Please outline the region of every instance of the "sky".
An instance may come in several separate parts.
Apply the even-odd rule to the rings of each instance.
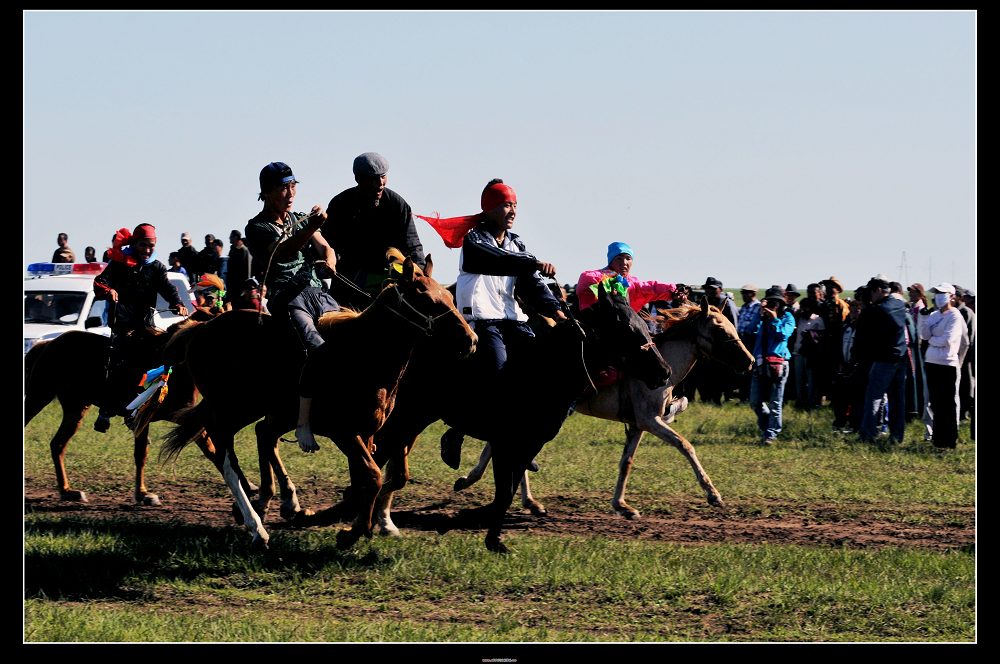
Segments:
[[[25,11],[23,18],[23,263],[50,260],[58,232],[66,232],[79,260],[88,244],[101,254],[117,228],[148,222],[158,227],[158,258],[180,247],[180,233],[189,231],[200,249],[206,232],[225,238],[258,212],[258,171],[271,160],[287,162],[300,182],[295,208],[304,212],[354,185],[351,163],[360,152],[377,151],[389,161],[388,187],[404,197],[416,214],[453,216],[477,213],[484,184],[498,176],[518,192],[518,215],[513,228],[533,255],[556,266],[559,283],[575,283],[581,271],[605,266],[607,244],[623,240],[634,249],[633,274],[644,279],[700,285],[712,275],[728,287],[805,284],[835,276],[851,291],[879,272],[903,282],[976,284],[976,13],[971,11],[460,11],[204,11]],[[433,255],[437,280],[455,281],[460,250],[448,249],[424,221],[415,220],[425,251]]]

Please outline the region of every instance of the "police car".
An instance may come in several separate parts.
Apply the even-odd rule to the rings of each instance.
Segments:
[[[110,337],[110,329],[107,325],[107,301],[95,299],[93,285],[94,279],[106,266],[106,262],[65,264],[47,263],[34,263],[27,266],[28,277],[24,279],[24,354],[39,340],[55,338],[68,330],[83,330]],[[167,272],[168,280],[176,287],[182,303],[189,311],[193,311],[195,307],[186,276],[179,273]],[[170,325],[184,319],[171,311],[166,301],[158,294],[154,319],[158,328],[165,329]]]

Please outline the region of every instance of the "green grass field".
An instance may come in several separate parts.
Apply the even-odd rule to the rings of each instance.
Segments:
[[[250,551],[246,532],[228,523],[189,523],[137,518],[124,512],[121,517],[93,519],[87,510],[32,512],[25,514],[25,641],[32,642],[646,642],[970,642],[976,639],[975,547],[947,551],[907,547],[808,546],[767,543],[680,543],[541,533],[545,526],[507,536],[514,553],[500,557],[484,550],[481,533],[408,531],[404,537],[364,540],[346,552],[335,548],[335,528],[278,531],[268,551]],[[731,402],[717,408],[696,403],[678,420],[677,429],[695,443],[701,462],[724,497],[740,514],[780,508],[810,517],[815,505],[836,506],[838,517],[849,523],[854,513],[891,513],[901,526],[932,522],[931,512],[975,505],[975,447],[964,427],[958,451],[941,455],[923,442],[920,427],[912,423],[903,446],[869,446],[832,432],[828,409],[806,414],[789,411],[778,447],[758,448],[751,410]],[[532,476],[535,497],[571,496],[578,508],[620,519],[608,507],[624,436],[621,425],[575,415],[537,458],[543,470]],[[667,514],[679,504],[705,505],[704,497],[682,455],[647,435],[638,451],[628,499],[646,515]],[[76,489],[131,500],[131,438],[118,422],[106,437],[91,432],[92,412],[68,450],[67,467]],[[191,446],[176,464],[163,465],[151,457],[147,482],[172,505],[228,493],[218,474]],[[397,497],[397,510],[428,504],[448,493],[457,474],[437,459],[438,423],[424,433],[411,458],[412,483]],[[317,494],[315,487],[344,487],[348,473],[342,456],[328,440],[322,451],[306,456],[290,445],[281,450],[305,504],[330,503],[337,496]],[[55,488],[47,443],[57,424],[57,409],[52,405],[25,429],[25,479],[32,486]],[[251,428],[243,432],[236,446],[249,476],[257,474]],[[491,481],[470,487],[468,500],[484,503],[492,496]],[[472,465],[481,448],[470,439],[463,452],[463,470]],[[201,494],[172,490],[180,481],[195,482]]]

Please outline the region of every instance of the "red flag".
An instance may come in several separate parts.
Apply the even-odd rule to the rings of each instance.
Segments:
[[[415,216],[429,223],[436,232],[440,235],[446,246],[453,248],[461,247],[466,233],[478,223],[480,214],[448,218],[441,218],[439,214],[433,217],[419,215]]]

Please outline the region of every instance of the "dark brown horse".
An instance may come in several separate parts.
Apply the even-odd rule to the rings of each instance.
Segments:
[[[376,505],[379,524],[385,534],[399,533],[389,516],[394,492],[402,488],[410,477],[406,459],[419,434],[437,419],[469,435],[490,442],[493,452],[495,496],[491,505],[457,516],[452,525],[487,525],[486,545],[491,551],[506,552],[501,536],[502,522],[524,470],[545,444],[556,436],[571,406],[593,387],[588,368],[604,368],[608,349],[622,349],[629,374],[642,379],[651,390],[665,384],[671,372],[651,339],[645,322],[632,310],[625,299],[601,288],[597,303],[579,315],[583,330],[573,321],[559,323],[522,350],[519,359],[512,352],[507,379],[500,385],[486,385],[476,379],[475,361],[462,362],[425,355],[415,359],[400,388],[396,409],[376,438],[376,459],[380,465],[388,462],[386,480]]]
[[[626,441],[619,465],[619,474],[611,504],[616,512],[629,519],[639,518],[640,512],[625,501],[625,493],[635,454],[643,434],[649,432],[678,449],[688,461],[711,506],[722,506],[723,499],[702,466],[691,442],[671,427],[668,407],[672,400],[672,388],[686,377],[699,359],[711,358],[739,372],[747,371],[753,364],[754,358],[741,342],[735,328],[717,308],[704,302],[701,307],[692,304],[676,309],[665,310],[660,316],[665,330],[654,337],[657,347],[672,369],[670,383],[656,389],[649,389],[642,381],[628,376],[621,382],[603,387],[596,393],[578,402],[575,409],[578,413],[628,424]],[[456,481],[454,488],[459,491],[477,482],[481,477],[490,458],[490,447],[487,443],[476,466],[465,476]],[[528,473],[524,473],[521,483],[522,504],[537,515],[545,514],[545,507],[531,495]],[[623,404],[630,406],[623,410]]]
[[[266,544],[269,537],[261,521],[275,492],[275,474],[280,485],[281,514],[301,525],[324,525],[335,521],[328,509],[315,514],[300,508],[295,489],[278,455],[278,437],[296,427],[299,378],[304,355],[287,322],[247,312],[227,312],[194,331],[187,348],[186,360],[203,400],[178,418],[178,427],[168,435],[163,454],[177,455],[195,433],[205,427],[223,459],[223,474],[255,544]],[[382,483],[381,471],[372,458],[372,439],[394,406],[398,385],[418,344],[427,342],[458,358],[474,351],[476,337],[454,306],[452,296],[431,277],[433,264],[428,256],[424,273],[411,260],[404,261],[400,279],[384,289],[369,307],[359,314],[347,309],[323,316],[318,327],[325,341],[318,355],[329,378],[313,397],[311,424],[314,433],[331,438],[348,459],[352,487],[360,508],[352,528],[338,532],[338,544],[348,546],[372,532],[372,508]],[[240,483],[242,476],[233,447],[234,434],[257,419],[256,431],[261,480],[259,499],[251,505]]]
[[[78,430],[90,406],[102,397],[105,387],[104,378],[110,342],[109,338],[88,332],[70,331],[50,340],[36,343],[25,357],[25,426],[54,399],[58,398],[62,411],[62,421],[49,444],[61,500],[87,502],[86,492],[71,488],[65,466],[66,446]],[[162,404],[154,398],[141,409],[134,432],[135,502],[145,505],[160,505],[160,498],[146,488],[144,471],[149,447],[148,425],[151,421],[171,419],[178,411],[194,403],[195,393],[190,376],[183,366],[178,366],[177,350],[184,329],[197,324],[194,319],[174,325],[166,332],[153,328],[132,332],[133,366],[125,370],[129,381],[136,384],[145,370],[164,363],[175,365],[168,383],[169,388]],[[210,441],[203,434],[198,437],[198,446],[216,463]]]

